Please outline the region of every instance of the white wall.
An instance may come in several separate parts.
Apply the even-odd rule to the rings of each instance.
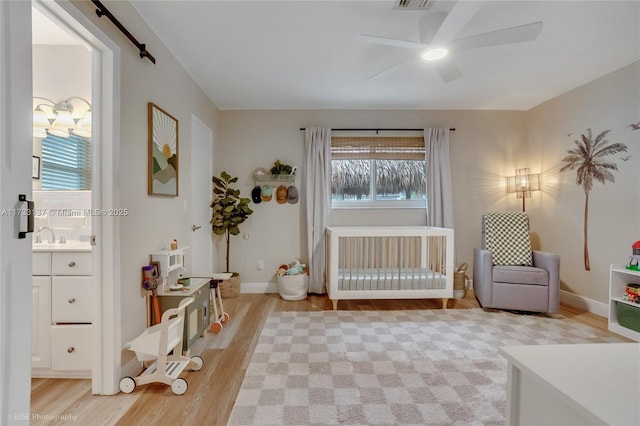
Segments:
[[[607,302],[610,263],[624,264],[632,253],[631,245],[640,238],[640,130],[632,130],[628,125],[640,121],[640,62],[636,62],[619,70],[547,102],[527,112],[527,135],[532,167],[543,171],[543,189],[538,207],[531,209],[532,228],[539,233],[543,246],[561,254],[561,280],[563,289],[600,302]],[[568,150],[575,147],[574,141],[586,133],[588,128],[592,129],[594,137],[602,131],[611,130],[606,139],[612,143],[619,142],[627,145],[629,151],[603,159],[617,165],[618,171],[612,171],[616,183],[594,183],[589,202],[589,224],[588,231],[591,271],[585,271],[583,256],[583,223],[585,196],[583,187],[576,185],[576,171],[559,172]],[[629,156],[627,161],[620,160]]]
[[[515,168],[528,166],[525,139],[525,112],[515,111],[405,111],[383,110],[264,110],[260,111],[221,111],[222,125],[220,136],[224,169],[232,175],[240,177],[239,184],[243,196],[248,197],[253,186],[252,174],[256,168],[262,167],[268,170],[276,159],[291,165],[303,166],[304,134],[298,128],[310,126],[380,128],[455,127],[456,131],[451,134],[452,173],[457,263],[472,262],[472,250],[480,244],[479,225],[482,211],[498,209],[519,209],[521,204],[514,196],[507,196],[505,176],[513,174]],[[273,280],[278,266],[298,257],[305,261],[306,251],[303,232],[304,196],[302,192],[299,204],[279,204],[274,201],[252,205],[255,212],[241,227],[241,233],[249,234],[248,241],[236,236],[231,243],[231,269],[241,273],[243,283],[260,284],[266,289],[266,283]],[[332,216],[332,225],[367,224],[425,225],[424,210],[386,210],[335,210]],[[219,267],[224,268],[224,250],[219,250]],[[265,270],[257,271],[257,264],[260,259],[265,260]],[[533,207],[540,201],[535,195],[528,203]],[[302,183],[298,177],[297,185],[302,189]]]
[[[88,2],[73,2],[79,9],[121,47],[121,95],[119,108],[120,136],[119,157],[115,160],[119,169],[115,191],[119,200],[119,205],[102,207],[128,208],[129,216],[119,218],[120,259],[121,274],[119,278],[121,287],[122,337],[123,344],[135,337],[145,328],[145,292],[141,286],[141,267],[149,263],[149,253],[167,247],[174,238],[186,243],[190,237],[191,213],[185,210],[185,206],[190,206],[190,130],[191,114],[195,115],[214,132],[214,153],[218,152],[217,144],[219,128],[218,111],[163,44],[155,35],[128,2],[110,1],[103,3],[139,41],[146,44],[148,49],[157,61],[155,65],[148,60],[140,58],[137,49],[106,17],[98,18],[95,13],[95,6]],[[148,157],[147,102],[153,102],[179,120],[179,197],[147,196],[147,163]],[[133,359],[133,353],[122,351],[123,363]]]
[[[91,102],[91,52],[86,47],[79,45],[33,45],[33,95],[45,97],[57,102],[73,96],[79,96]],[[84,112],[88,107],[81,101],[73,101],[74,109],[76,106],[79,112]],[[43,108],[47,113],[49,109]]]

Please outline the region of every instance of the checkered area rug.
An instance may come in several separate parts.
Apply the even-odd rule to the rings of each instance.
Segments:
[[[498,353],[498,347],[505,345],[524,345],[619,342],[623,340],[613,337],[605,337],[605,333],[565,318],[553,318],[469,309],[465,310],[280,312],[271,314],[264,327],[248,368],[229,421],[229,425],[301,425],[318,424],[377,425],[382,424],[405,425],[483,425],[505,424],[507,362]]]

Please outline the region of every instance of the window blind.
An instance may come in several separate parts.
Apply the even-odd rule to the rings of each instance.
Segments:
[[[91,189],[91,151],[90,141],[81,137],[71,134],[68,138],[60,137],[48,134],[47,137],[42,139],[42,189],[47,190],[87,190]]]
[[[353,159],[376,159],[399,160],[425,160],[425,146],[423,137],[332,137],[331,150],[332,159],[338,160]]]

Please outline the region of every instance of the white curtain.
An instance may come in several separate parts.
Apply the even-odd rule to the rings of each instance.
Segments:
[[[331,202],[331,128],[307,128],[305,134],[305,162],[306,184],[305,188],[306,200],[306,218],[309,270],[309,292],[321,294],[325,292],[325,228],[329,225]]]
[[[449,147],[449,128],[426,128],[424,131],[426,162],[427,202],[427,225],[437,227],[453,228],[453,210],[451,177]]]

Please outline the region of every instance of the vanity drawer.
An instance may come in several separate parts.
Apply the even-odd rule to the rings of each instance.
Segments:
[[[32,275],[51,275],[51,253],[47,252],[32,252]]]
[[[93,322],[94,293],[91,277],[61,276],[54,276],[52,279],[51,303],[52,323],[89,323]]]
[[[64,326],[51,326],[51,368],[55,370],[91,370],[92,350],[94,344],[93,340],[92,325],[64,325]]]
[[[84,253],[68,252],[60,253],[52,253],[52,275],[91,275],[93,271],[92,264],[92,253],[88,252]]]

